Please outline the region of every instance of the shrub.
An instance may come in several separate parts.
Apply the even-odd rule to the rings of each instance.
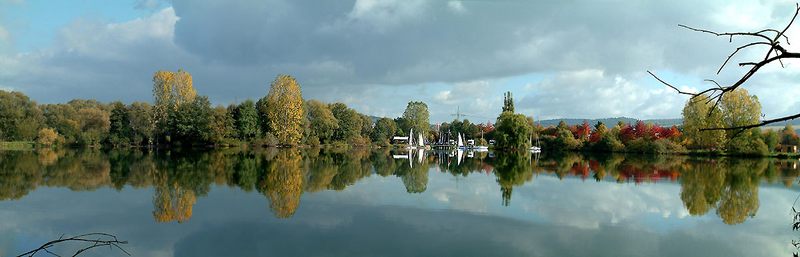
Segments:
[[[38,145],[49,146],[55,145],[59,143],[63,140],[54,129],[50,128],[43,128],[39,130],[37,140]]]

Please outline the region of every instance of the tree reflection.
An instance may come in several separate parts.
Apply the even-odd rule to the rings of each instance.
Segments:
[[[414,154],[411,159],[387,149],[372,151],[365,149],[336,150],[332,149],[291,149],[258,148],[254,149],[229,149],[204,152],[195,150],[114,150],[110,151],[80,150],[0,151],[0,200],[18,200],[40,186],[61,187],[82,191],[106,187],[120,190],[127,186],[135,188],[154,188],[152,216],[158,222],[186,222],[191,218],[193,207],[198,198],[205,196],[212,189],[212,185],[233,187],[246,191],[257,191],[265,196],[275,217],[286,218],[293,216],[300,204],[302,193],[345,189],[374,174],[390,179],[394,174],[396,183],[403,183],[407,193],[421,193],[427,190],[432,170],[460,178],[479,173],[493,173],[500,188],[500,197],[503,205],[510,206],[513,189],[531,181],[535,175],[541,174],[565,179],[570,178],[623,183],[651,183],[680,180],[681,190],[679,196],[690,215],[705,215],[712,211],[726,224],[739,224],[756,215],[759,206],[758,189],[760,181],[790,185],[800,174],[800,166],[796,160],[750,159],[727,158],[701,159],[676,156],[608,155],[585,155],[569,153],[532,158],[529,153],[481,153],[433,151],[421,156]]]
[[[533,175],[533,171],[531,168],[531,161],[530,154],[521,153],[519,154],[515,154],[501,155],[496,158],[495,167],[495,173],[497,177],[497,181],[501,188],[502,202],[504,206],[508,206],[510,203],[513,187],[519,186],[532,179]]]
[[[278,152],[277,156],[268,163],[265,172],[264,178],[259,184],[259,191],[270,199],[270,207],[275,216],[281,218],[287,218],[292,216],[298,207],[303,188],[303,177],[301,173],[301,163],[302,161],[300,153],[295,149],[291,149]]]

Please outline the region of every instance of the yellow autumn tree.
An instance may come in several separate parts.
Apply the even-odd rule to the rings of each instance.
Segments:
[[[187,221],[191,218],[193,211],[193,206],[196,201],[196,194],[191,190],[183,188],[175,183],[166,183],[155,187],[155,194],[153,200],[154,209],[153,214],[154,219],[158,222],[169,222],[176,221],[180,223]]]
[[[300,142],[302,135],[302,121],[304,116],[303,107],[303,101],[300,86],[292,76],[286,75],[279,75],[272,83],[268,94],[266,97],[266,111],[267,125],[269,132],[276,136],[280,144],[285,145],[295,145]]]
[[[270,199],[270,207],[276,217],[281,218],[287,218],[292,216],[298,207],[303,190],[302,158],[300,153],[293,149],[280,151],[276,156],[268,165],[265,178],[259,184],[259,190]]]
[[[163,124],[167,118],[169,113],[177,110],[178,106],[184,103],[192,102],[196,98],[197,94],[193,86],[192,76],[187,72],[180,69],[176,72],[160,70],[154,73],[153,80],[154,112],[155,120],[156,124]]]

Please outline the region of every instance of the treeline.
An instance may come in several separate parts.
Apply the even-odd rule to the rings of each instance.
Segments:
[[[392,136],[406,134],[411,128],[430,136],[429,114],[427,105],[422,102],[410,102],[401,118],[374,118],[357,112],[343,103],[325,103],[315,100],[303,100],[300,85],[292,76],[280,75],[271,83],[268,94],[256,101],[250,100],[226,106],[212,106],[208,97],[198,95],[194,88],[191,75],[184,70],[174,71],[157,71],[153,78],[153,103],[137,102],[126,104],[121,102],[103,103],[93,100],[73,100],[63,104],[37,104],[22,93],[0,91],[0,141],[36,141],[38,145],[48,146],[57,145],[87,147],[196,146],[221,146],[246,144],[264,146],[331,145],[368,145],[373,144],[388,145]]]
[[[506,94],[502,114],[498,117],[496,131],[492,134],[498,143],[497,148],[516,149],[526,149],[531,146],[533,138],[540,140],[542,147],[548,151],[565,151],[623,152],[646,153],[681,153],[723,155],[765,156],[774,154],[782,148],[799,146],[800,142],[793,128],[789,125],[781,131],[768,130],[763,132],[758,128],[726,130],[720,128],[730,128],[755,124],[760,121],[761,107],[757,97],[751,95],[744,89],[736,89],[717,102],[705,96],[696,97],[689,100],[682,111],[683,123],[681,127],[676,126],[666,127],[640,121],[633,124],[620,122],[609,128],[606,124],[599,122],[591,126],[586,121],[582,124],[569,126],[562,120],[556,127],[543,127],[535,123],[531,117],[515,113],[511,93]]]

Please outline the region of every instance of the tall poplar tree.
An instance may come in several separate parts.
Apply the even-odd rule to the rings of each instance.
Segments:
[[[278,75],[272,83],[267,97],[266,104],[267,108],[266,113],[269,131],[275,135],[281,145],[294,145],[299,144],[302,136],[302,123],[304,115],[303,110],[303,100],[300,86],[292,76],[286,75]]]

